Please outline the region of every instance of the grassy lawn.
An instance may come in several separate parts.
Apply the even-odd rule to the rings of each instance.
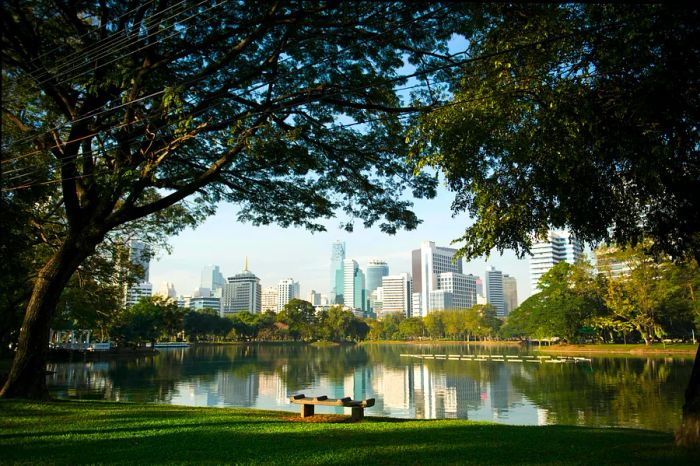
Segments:
[[[313,417],[327,422],[301,422],[294,413],[239,409],[209,408],[192,408],[163,405],[73,401],[42,404],[0,399],[0,464],[76,464],[93,463],[116,464],[327,464],[348,465],[371,464],[518,464],[523,465],[582,464],[601,465],[624,464],[697,464],[698,453],[673,448],[672,434],[640,430],[573,427],[569,426],[525,427],[499,425],[457,420],[400,420],[371,417],[360,423],[348,423],[338,416]]]

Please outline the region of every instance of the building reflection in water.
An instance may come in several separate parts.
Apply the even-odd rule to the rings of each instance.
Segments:
[[[458,361],[399,357],[403,349],[349,348],[321,350],[305,347],[261,347],[204,347],[182,352],[163,352],[157,356],[125,361],[50,363],[47,383],[54,396],[61,398],[85,398],[121,401],[155,402],[194,406],[239,407],[296,411],[298,407],[289,403],[289,395],[301,393],[311,396],[325,395],[331,398],[377,399],[367,415],[409,418],[456,418],[528,425],[565,424],[624,426],[672,430],[679,415],[683,394],[692,366],[692,360],[597,359],[594,364],[576,365],[531,364],[494,361]],[[317,407],[318,413],[343,413],[343,408]]]

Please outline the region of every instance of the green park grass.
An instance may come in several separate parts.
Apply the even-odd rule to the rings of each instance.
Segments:
[[[338,416],[315,416],[312,422],[301,421],[296,413],[224,408],[195,408],[164,405],[85,401],[35,403],[0,399],[0,464],[327,464],[346,465],[369,464],[480,464],[559,465],[580,464],[603,465],[626,464],[697,464],[698,453],[673,447],[672,433],[629,429],[562,426],[512,426],[456,420],[401,420],[371,417],[357,423],[343,422],[347,418]]]

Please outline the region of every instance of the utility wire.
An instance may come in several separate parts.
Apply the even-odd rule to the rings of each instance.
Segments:
[[[149,98],[157,96],[164,93],[165,89],[120,105],[95,113],[98,109],[79,118],[45,131],[37,135],[28,136],[11,142],[10,144],[2,149],[6,150],[12,145],[29,140],[34,139],[86,119],[99,116],[101,115]],[[243,89],[241,93],[233,97],[241,97],[261,89],[275,83],[285,77],[293,76],[297,70],[290,70],[287,74],[277,76],[274,80]],[[337,51],[334,55],[337,57],[351,49],[366,43],[375,37],[371,37]],[[325,62],[334,56],[328,56],[320,61],[309,65],[310,66],[316,66]],[[388,30],[393,30],[405,25],[409,21],[403,21],[402,23],[398,23],[395,27]],[[412,20],[413,23],[424,19],[427,15],[422,17],[418,17]],[[281,63],[292,59],[292,57],[287,57],[279,62]],[[373,35],[379,37],[387,31],[385,30],[380,34]],[[372,13],[365,21],[376,15]],[[112,101],[119,99],[119,96]],[[186,85],[186,83],[181,83],[181,85]]]

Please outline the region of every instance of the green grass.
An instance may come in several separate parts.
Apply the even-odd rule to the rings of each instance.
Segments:
[[[525,427],[500,425],[457,420],[420,420],[402,421],[384,418],[369,418],[359,423],[300,422],[293,413],[241,409],[193,408],[164,405],[74,401],[43,404],[0,399],[0,464],[233,464],[327,464],[346,465],[369,464],[517,464],[521,465],[590,464],[594,465],[631,464],[693,464],[693,453],[673,447],[672,434],[640,430],[573,427],[569,426]]]

